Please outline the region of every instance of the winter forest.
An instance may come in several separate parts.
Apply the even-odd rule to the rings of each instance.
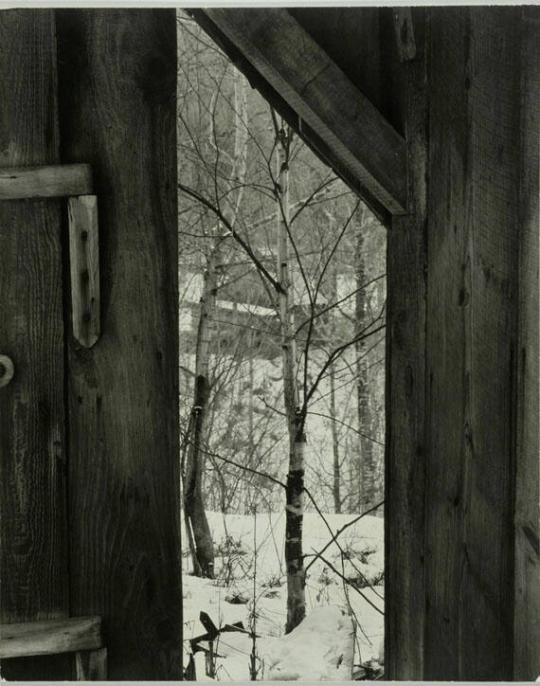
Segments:
[[[180,400],[183,550],[184,656],[186,677],[200,681],[263,680],[334,681],[383,677],[384,572],[383,509],[384,488],[385,280],[386,232],[368,208],[301,140],[301,121],[291,129],[185,12],[178,11],[178,105]]]

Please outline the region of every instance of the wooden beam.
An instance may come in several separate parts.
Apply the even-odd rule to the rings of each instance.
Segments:
[[[406,148],[404,140],[371,103],[349,80],[338,67],[288,12],[280,9],[216,9],[204,9],[205,14],[240,51],[259,73],[283,98],[298,115],[300,131],[304,120],[333,152],[342,165],[392,214],[406,213]]]
[[[72,339],[68,341],[69,463],[69,516],[71,535],[71,613],[100,615],[106,623],[109,679],[116,680],[179,680],[182,675],[182,613],[180,531],[178,392],[178,292],[176,110],[176,25],[174,9],[71,9],[57,11],[57,28],[62,149],[65,162],[86,159],[95,171],[95,192],[99,199],[101,304],[102,331],[98,344],[87,350]]]
[[[287,10],[348,77],[358,90],[363,93],[400,134],[404,132],[402,120],[395,108],[394,85],[388,78],[388,67],[387,60],[390,53],[385,30],[386,19],[385,12],[389,12],[377,7],[349,6],[340,3],[325,7],[318,6],[288,7]]]
[[[519,10],[503,7],[443,7],[430,9],[430,71],[427,245],[426,400],[427,442],[425,504],[425,585],[424,680],[500,681],[513,679],[515,441],[518,259],[520,228],[520,112],[521,66]]]
[[[71,164],[67,165],[34,166],[24,167],[0,167],[0,200],[7,200],[75,196],[88,194],[92,193],[92,172],[89,164]]]
[[[426,213],[427,109],[428,100],[425,13],[424,8],[414,8],[418,33],[418,52],[416,61],[395,62],[395,80],[399,82],[408,149],[409,186],[411,214],[404,217],[393,217],[391,229],[387,233],[387,310],[385,490],[385,678],[389,680],[422,680],[424,665],[423,649],[425,616],[424,573],[424,504],[429,486],[424,477],[427,447],[425,440],[426,360],[426,293],[425,270],[427,259],[427,244],[425,234]]]
[[[103,646],[101,630],[101,619],[97,617],[89,617],[85,618],[72,618],[24,623],[0,625],[0,658],[26,657],[97,649]]]
[[[99,248],[97,202],[97,197],[93,195],[86,195],[68,199],[68,206],[72,318],[73,336],[83,347],[90,348],[95,344],[100,334],[100,294],[99,271]]]

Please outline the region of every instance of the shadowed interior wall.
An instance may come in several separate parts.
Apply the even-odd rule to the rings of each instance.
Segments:
[[[515,485],[515,358],[517,347],[517,298],[519,239],[520,15],[509,8],[441,10],[431,12],[428,193],[426,376],[426,407],[427,433],[425,553],[426,577],[425,657],[424,674],[427,679],[511,680],[513,676],[513,497]]]
[[[176,23],[174,10],[69,10],[57,12],[62,162],[85,160],[92,165],[99,207],[102,336],[91,350],[81,348],[70,335],[68,354],[70,575],[71,613],[76,615],[97,614],[104,617],[110,679],[179,679],[181,675],[181,583],[179,513],[178,406],[178,357],[176,131]]]
[[[411,189],[417,228],[409,232],[407,219],[394,218],[389,235],[389,342],[386,561],[387,568],[386,667],[388,678],[503,680],[535,678],[538,672],[539,621],[538,578],[538,274],[538,82],[531,49],[538,23],[521,8],[434,8],[429,10],[426,36],[427,68],[416,107],[406,116],[411,182],[422,181]],[[411,147],[419,134],[425,136],[425,150]],[[424,107],[424,133],[414,129]],[[408,91],[407,99],[415,98],[415,89]]]

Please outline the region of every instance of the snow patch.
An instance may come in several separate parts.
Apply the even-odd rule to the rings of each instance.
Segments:
[[[306,581],[306,619],[291,634],[285,635],[287,586],[284,557],[285,513],[257,513],[257,517],[206,511],[216,548],[216,580],[200,579],[189,574],[191,565],[189,555],[184,556],[183,590],[185,655],[186,661],[190,650],[189,639],[205,633],[198,617],[201,611],[206,612],[218,628],[241,621],[247,633],[221,633],[214,643],[216,658],[215,681],[249,681],[250,656],[253,648],[249,633],[255,625],[258,680],[347,681],[351,679],[351,663],[357,666],[372,660],[380,664],[382,653],[384,594],[383,572],[384,522],[379,517],[367,516],[355,522],[338,537],[343,554],[334,542],[326,547],[335,532],[357,517],[353,515],[324,514],[326,524],[317,513],[307,513],[304,518],[303,545],[307,564],[316,559],[309,569]],[[196,653],[197,680],[206,680],[203,653]],[[335,569],[311,555],[324,548],[323,556]],[[334,570],[351,580],[348,585]],[[247,603],[236,603],[237,598],[247,599]]]
[[[264,667],[263,679],[270,681],[292,681],[296,680],[311,681],[346,681],[351,679],[354,648],[354,625],[352,619],[337,606],[315,607],[297,628],[289,634],[267,644],[267,652],[261,655]]]

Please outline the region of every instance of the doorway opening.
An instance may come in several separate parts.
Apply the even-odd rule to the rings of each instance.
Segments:
[[[187,13],[178,10],[178,85],[180,388],[184,617],[184,665],[188,679],[331,681],[380,678],[383,672],[384,581],[384,424],[386,265],[386,230],[361,200],[325,165],[249,83]]]

